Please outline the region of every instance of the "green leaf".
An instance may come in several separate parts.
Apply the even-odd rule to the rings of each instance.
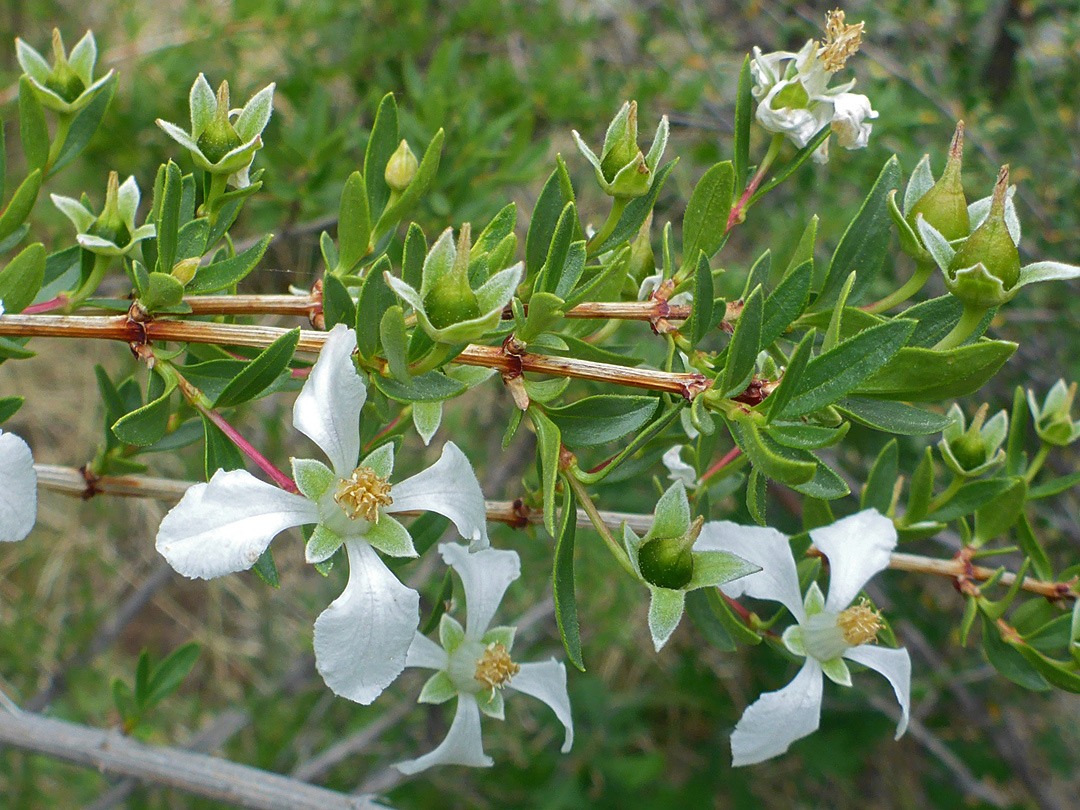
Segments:
[[[660,402],[655,396],[613,395],[593,395],[562,407],[547,409],[547,415],[560,431],[563,443],[570,447],[584,447],[595,446],[620,439],[638,430],[650,421]]]
[[[46,254],[44,247],[41,243],[35,243],[21,250],[0,272],[0,302],[3,302],[5,311],[8,315],[19,313],[32,303],[43,283],[45,274]]]
[[[379,390],[390,399],[400,402],[434,402],[453,398],[467,390],[467,385],[435,371],[431,371],[421,375],[411,377],[407,383],[388,377],[372,374],[372,381]]]
[[[406,216],[432,184],[438,169],[445,136],[445,131],[441,127],[432,139],[421,160],[416,173],[411,183],[394,203],[388,205],[379,218],[373,232],[376,238],[380,238]]]
[[[28,76],[24,75],[19,79],[18,105],[20,137],[29,170],[45,170],[50,148],[50,138],[43,108]]]
[[[973,513],[977,509],[990,502],[1012,486],[1013,482],[1008,479],[989,479],[965,482],[948,501],[929,515],[932,520],[943,522],[948,522]]]
[[[766,399],[759,407],[767,413],[767,420],[771,421],[778,417],[783,411],[800,386],[802,377],[811,358],[816,332],[812,327],[793,350],[778,387]]]
[[[163,393],[145,405],[123,416],[112,425],[112,432],[125,444],[144,446],[153,444],[164,436],[171,411],[170,404],[170,396],[176,385],[172,383],[167,385]]]
[[[975,511],[974,534],[975,545],[981,545],[994,538],[1005,534],[1017,520],[1021,514],[1027,498],[1027,485],[1024,478],[1013,478],[1007,489],[1006,489]]]
[[[384,255],[377,260],[368,273],[357,301],[355,324],[358,348],[362,357],[369,359],[376,354],[379,344],[379,328],[383,315],[397,300],[395,295],[385,283],[384,273],[391,269],[390,260]]]
[[[767,490],[768,482],[767,477],[756,468],[751,470],[747,483],[746,501],[747,509],[752,519],[759,525],[767,526]]]
[[[252,400],[264,392],[279,379],[281,375],[287,372],[289,364],[293,357],[300,337],[300,329],[296,328],[282,335],[245,366],[244,370],[234,377],[214,401],[214,408],[231,407]]]
[[[11,199],[0,217],[0,241],[7,239],[22,225],[29,215],[36,201],[42,180],[41,170],[34,170],[26,177],[13,194]]]
[[[922,458],[912,475],[908,499],[908,505],[904,518],[904,524],[910,524],[921,521],[927,514],[932,499],[935,479],[932,448],[928,446],[925,450]]]
[[[874,508],[883,514],[888,514],[892,501],[892,497],[897,478],[899,454],[897,439],[892,439],[883,447],[872,466],[866,483],[861,493],[860,504],[861,509]]]
[[[243,455],[233,442],[214,424],[205,415],[201,415],[204,437],[204,472],[207,482],[219,468],[226,471],[244,469],[245,464]]]
[[[380,323],[380,335],[388,365],[392,375],[400,382],[408,385],[412,383],[407,364],[407,336],[403,311],[400,306],[391,306],[384,314]]]
[[[1027,455],[1024,451],[1030,413],[1025,392],[1022,386],[1015,386],[1010,418],[1009,431],[1006,444],[1006,457],[1005,472],[1011,476],[1021,475],[1027,467]],[[1029,498],[1033,499],[1040,497],[1034,493],[1042,487],[1034,487],[1029,494]],[[1080,482],[1080,473],[1075,480]],[[1047,494],[1057,494],[1057,492],[1051,492]]]
[[[804,311],[808,302],[814,266],[812,260],[806,260],[788,272],[765,301],[761,341],[763,347],[771,346]]]
[[[201,217],[188,222],[178,231],[177,245],[174,263],[188,258],[199,257],[206,251],[209,228],[209,219]]]
[[[734,131],[734,157],[733,161],[734,183],[740,190],[747,180],[749,161],[750,133],[753,110],[753,101],[751,92],[752,82],[750,67],[750,56],[746,55],[740,71],[736,96]]]
[[[182,303],[184,295],[184,286],[179,280],[170,274],[156,271],[148,274],[144,290],[139,297],[139,302],[148,312],[153,313],[168,310]]]
[[[813,215],[801,235],[798,243],[785,270],[784,279],[804,262],[813,262],[818,221],[817,215]],[[819,283],[812,284],[814,288],[820,289],[820,283],[824,282],[823,277]],[[811,272],[812,279],[814,275],[812,267]]]
[[[545,183],[534,207],[526,238],[525,255],[527,278],[531,281],[540,270],[546,260],[556,227],[566,204],[573,202],[574,198],[570,179],[561,156],[557,156],[557,166]]]
[[[171,160],[167,163],[160,208],[156,224],[156,233],[158,260],[157,270],[164,273],[170,273],[174,265],[178,240],[181,200],[183,189],[182,175],[179,166]],[[192,290],[203,291],[197,287],[198,282],[208,268],[203,268],[202,272],[198,273],[192,284]]]
[[[823,342],[822,351],[828,351],[838,345],[841,339],[841,326],[849,295],[856,279],[854,271],[847,278],[831,314],[828,327]]]
[[[1028,500],[1035,500],[1057,495],[1071,488],[1080,483],[1080,470],[1062,477],[1053,479],[1031,488],[1028,494]]]
[[[746,299],[727,350],[726,361],[721,389],[721,396],[726,397],[737,395],[746,389],[754,374],[757,356],[761,349],[763,309],[763,289],[758,285]]]
[[[704,251],[699,250],[694,279],[694,302],[689,325],[689,329],[691,344],[695,346],[707,335],[712,325],[713,313],[713,296],[714,292],[712,272],[708,257]]]
[[[726,235],[726,225],[732,204],[736,173],[730,160],[713,165],[701,178],[692,192],[683,217],[682,229],[683,237],[683,261],[685,266],[695,261],[702,251],[709,260],[719,249]],[[695,297],[695,303],[701,300]]]
[[[585,671],[582,655],[574,576],[574,556],[577,510],[573,490],[564,482],[564,495],[554,553],[553,578],[553,589],[556,620],[568,659],[581,671]]]
[[[532,343],[542,334],[550,330],[562,320],[564,301],[556,295],[546,292],[537,292],[530,297],[524,325],[516,333],[517,337],[526,344]]]
[[[989,662],[1002,676],[1025,688],[1036,691],[1046,691],[1051,687],[1042,675],[1024,657],[1016,648],[1003,640],[996,624],[983,614],[982,618],[983,628],[983,649]]]
[[[847,496],[851,491],[842,478],[830,468],[816,459],[813,455],[805,451],[799,451],[807,461],[814,459],[817,463],[812,478],[806,482],[792,485],[795,490],[805,495],[822,500],[833,500]]]
[[[422,229],[415,223],[411,223],[408,229],[403,249],[402,268],[402,279],[416,290],[421,289],[423,263],[428,251],[427,241]]]
[[[888,251],[892,225],[887,203],[888,194],[899,187],[900,173],[898,158],[894,155],[886,163],[855,217],[850,223],[834,253],[821,291],[813,306],[815,310],[833,304],[845,279],[854,271],[857,275],[857,282],[851,294],[851,301],[857,302],[879,273]]]
[[[390,196],[390,187],[386,184],[384,176],[387,163],[399,144],[399,130],[396,100],[393,93],[387,93],[380,102],[365,151],[363,174],[366,179],[366,192],[368,200],[368,211],[374,214],[382,212]]]
[[[849,396],[838,401],[835,406],[840,413],[858,424],[878,430],[900,435],[929,435],[939,433],[950,423],[950,419],[946,416],[901,402],[871,399]]]
[[[561,279],[575,232],[580,226],[577,218],[576,207],[573,202],[568,202],[561,212],[552,236],[545,261],[536,280],[542,285],[538,291],[555,293]]]
[[[338,226],[338,248],[339,254],[336,266],[332,268],[333,274],[339,276],[350,272],[367,252],[371,233],[371,217],[369,207],[369,198],[365,185],[365,177],[355,170],[349,177],[344,185],[340,200]]]
[[[1072,668],[1072,663],[1059,662],[1044,655],[1028,645],[1023,643],[1010,641],[1009,644],[1023,656],[1050,685],[1072,693],[1080,693],[1080,674]]]
[[[330,330],[336,324],[343,323],[350,327],[354,325],[357,317],[356,306],[341,279],[328,272],[323,277],[323,310],[326,329]]]
[[[606,239],[604,243],[590,251],[590,255],[597,255],[603,253],[636,236],[653,208],[657,197],[666,178],[678,161],[677,157],[656,172],[649,192],[644,196],[633,199],[626,207],[610,236]]]
[[[233,257],[212,263],[199,269],[195,277],[187,286],[188,293],[208,293],[222,290],[234,286],[251,272],[263,257],[273,237],[269,233],[245,251]]]
[[[156,667],[149,679],[146,698],[143,705],[148,708],[155,705],[178,689],[183,680],[195,664],[201,649],[199,644],[192,642],[180,647],[174,651]]]
[[[544,525],[551,536],[556,537],[555,516],[555,491],[558,478],[561,443],[561,434],[557,425],[553,422],[536,406],[529,406],[528,412],[535,428],[537,439],[537,452],[540,465],[544,512]]]
[[[774,480],[793,486],[809,482],[814,476],[818,465],[815,460],[808,459],[809,454],[803,451],[785,447],[761,432],[757,425],[750,418],[733,420],[728,423],[736,442],[749,459],[752,465],[765,475]]]
[[[251,570],[265,583],[274,588],[280,587],[279,575],[274,560],[271,549],[268,547],[262,554],[253,566]],[[332,558],[317,565],[325,566],[332,563]]]
[[[453,573],[449,568],[445,574],[435,597],[431,602],[432,610],[430,615],[423,625],[419,632],[426,636],[437,629],[442,618],[446,611],[447,606],[453,598]]]
[[[1028,518],[1021,510],[1016,526],[1016,533],[1018,544],[1023,552],[1031,562],[1033,569],[1038,577],[1045,580],[1053,580],[1053,568],[1045,551],[1040,544]]]
[[[903,346],[915,325],[913,321],[895,319],[869,328],[809,361],[800,381],[800,385],[781,415],[789,418],[820,410],[853,391],[884,366]]]
[[[90,103],[77,114],[70,127],[63,145],[49,173],[53,176],[81,154],[97,131],[116,90],[117,77],[113,76],[97,93]]]
[[[17,412],[21,407],[25,398],[18,396],[0,398],[0,424],[2,424]]]
[[[684,606],[686,613],[690,618],[694,625],[710,645],[724,652],[730,652],[736,649],[735,641],[715,611],[707,593],[707,589],[697,589],[686,593]]]
[[[858,394],[881,398],[911,401],[928,401],[949,400],[976,392],[993,377],[1016,350],[1018,344],[1007,341],[993,340],[982,340],[978,342],[943,351],[905,346],[881,369],[857,388]]]

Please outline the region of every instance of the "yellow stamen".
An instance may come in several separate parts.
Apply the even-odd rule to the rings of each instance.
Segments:
[[[825,27],[826,37],[820,57],[826,70],[835,72],[843,68],[848,58],[856,53],[860,49],[862,33],[866,23],[862,22],[855,25],[848,25],[844,23],[845,14],[842,10],[837,9],[828,13]]]
[[[483,654],[477,662],[474,678],[490,689],[502,688],[520,669],[519,665],[512,661],[506,647],[501,643],[494,643],[487,646]]]
[[[867,643],[876,641],[877,634],[884,626],[879,612],[871,607],[868,601],[863,597],[858,605],[852,606],[841,612],[838,617],[837,622],[843,633],[845,641],[851,646],[857,646]]]
[[[379,476],[369,467],[357,467],[349,478],[339,480],[334,499],[352,521],[361,518],[377,524],[379,516],[378,507],[391,505],[394,501],[390,495],[391,487],[386,478]]]

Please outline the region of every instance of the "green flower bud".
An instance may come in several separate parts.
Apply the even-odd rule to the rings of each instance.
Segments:
[[[1041,407],[1037,404],[1032,391],[1028,391],[1028,401],[1035,425],[1036,432],[1040,439],[1048,444],[1056,446],[1066,446],[1080,438],[1080,421],[1072,421],[1071,410],[1077,391],[1076,381],[1066,387],[1064,380],[1059,380],[1048,393]]]
[[[939,446],[943,459],[950,470],[961,477],[976,477],[1005,462],[1005,455],[1001,447],[1008,433],[1008,416],[1003,410],[990,419],[986,419],[989,407],[986,403],[982,405],[966,428],[963,412],[954,403],[949,412],[952,422],[943,432]]]
[[[912,207],[907,216],[907,220],[913,229],[916,228],[916,217],[920,214],[949,241],[964,238],[970,233],[970,222],[967,204],[961,181],[961,172],[964,123],[959,121],[950,146],[948,161],[941,177]]]
[[[131,242],[132,234],[119,210],[118,201],[119,180],[117,171],[111,171],[108,178],[106,198],[102,212],[91,226],[85,232],[111,242],[119,248],[123,248]]]
[[[622,168],[635,159],[640,151],[637,143],[638,129],[636,101],[630,101],[622,108],[613,121],[606,138],[604,153],[601,159],[601,171],[606,180],[611,182]]]
[[[689,584],[693,576],[694,568],[692,549],[704,523],[704,518],[700,516],[694,520],[686,534],[676,538],[654,538],[643,543],[638,551],[638,564],[642,577],[652,585],[673,590],[681,590]]]
[[[75,101],[83,92],[86,88],[86,84],[70,66],[59,30],[54,28],[52,38],[54,57],[54,66],[43,84],[69,103]]]
[[[461,228],[455,258],[450,270],[435,280],[425,296],[423,301],[425,312],[432,325],[439,330],[481,316],[476,295],[469,282],[468,271],[471,248],[471,228],[469,223],[464,223]]]
[[[197,140],[197,145],[209,162],[215,164],[231,151],[244,143],[229,119],[229,108],[230,98],[228,82],[223,80],[217,92],[217,109],[214,117]]]
[[[176,262],[171,271],[171,275],[185,286],[193,280],[198,270],[200,260],[199,257],[192,257]]]
[[[1003,166],[994,189],[990,211],[985,222],[976,229],[960,247],[953,258],[945,275],[946,285],[952,294],[968,305],[983,308],[996,306],[1011,299],[1019,279],[1021,266],[1019,254],[1005,223],[1005,201],[1008,184],[1008,166]]]
[[[397,192],[403,192],[410,184],[416,175],[418,168],[418,160],[408,145],[406,140],[402,139],[398,147],[387,162],[384,174],[385,181],[390,188]]]

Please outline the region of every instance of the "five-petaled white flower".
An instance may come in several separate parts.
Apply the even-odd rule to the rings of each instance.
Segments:
[[[850,92],[856,80],[834,87],[828,86],[833,76],[859,48],[863,24],[845,25],[843,11],[833,11],[827,17],[825,41],[820,45],[811,39],[796,53],[781,51],[765,53],[755,46],[750,66],[754,83],[751,94],[759,101],[755,117],[767,131],[785,135],[798,148],[804,148],[825,126],[830,126],[841,145],[848,149],[865,148],[871,131],[870,121],[878,116],[866,96]],[[828,160],[828,137],[814,153],[814,160],[822,163]]]
[[[898,536],[891,520],[871,508],[810,532],[813,543],[829,560],[830,582],[827,599],[814,582],[802,599],[796,565],[786,536],[771,528],[741,526],[727,521],[706,523],[701,536],[709,536],[717,545],[760,566],[761,571],[720,587],[730,598],[744,595],[782,603],[797,620],[782,636],[789,651],[806,659],[797,676],[785,688],[764,694],[744,712],[731,737],[733,765],[756,764],[785,752],[791,743],[814,732],[819,726],[824,674],[840,685],[851,686],[851,677],[844,658],[880,672],[891,683],[903,713],[895,734],[898,739],[907,728],[910,706],[910,659],[906,650],[871,645],[882,626],[879,614],[863,601],[856,605],[851,604],[869,579],[887,566]]]
[[[465,593],[467,619],[466,628],[445,613],[438,628],[441,646],[418,632],[408,652],[406,666],[438,670],[422,688],[418,702],[441,704],[457,696],[456,713],[444,742],[427,754],[395,765],[403,773],[412,774],[436,765],[456,764],[477,767],[490,767],[494,762],[483,750],[480,723],[480,713],[502,720],[504,716],[503,688],[507,687],[537,698],[551,707],[566,731],[562,752],[567,754],[573,743],[573,729],[564,665],[552,658],[544,662],[518,664],[510,658],[516,627],[488,627],[507,588],[520,574],[520,562],[516,551],[487,549],[470,553],[464,546],[443,543],[439,548],[445,562],[456,570],[461,579]]]
[[[393,445],[387,443],[360,460],[359,417],[366,398],[366,387],[350,356],[356,347],[355,333],[338,324],[330,333],[320,355],[293,407],[293,425],[324,450],[331,467],[314,460],[292,459],[299,495],[259,480],[245,470],[217,471],[208,483],[192,486],[162,521],[155,547],[179,573],[195,578],[210,578],[252,567],[277,534],[291,527],[316,524],[306,548],[306,559],[313,563],[325,561],[344,543],[351,569],[346,589],[315,622],[314,648],[318,670],[334,692],[359,703],[370,704],[400,673],[419,621],[419,594],[400,583],[378,556],[376,549],[392,556],[417,556],[409,533],[391,514],[432,510],[449,518],[476,549],[488,546],[484,498],[469,461],[452,442],[445,445],[440,459],[431,467],[391,487],[389,480],[393,465]]]

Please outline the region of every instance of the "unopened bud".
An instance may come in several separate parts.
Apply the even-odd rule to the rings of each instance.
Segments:
[[[649,583],[656,586],[673,590],[683,589],[689,584],[693,576],[694,568],[692,548],[701,530],[704,520],[700,515],[693,523],[685,535],[674,538],[654,538],[643,543],[638,552],[638,564],[642,577]]]
[[[230,152],[243,144],[241,139],[229,119],[229,110],[230,98],[228,82],[224,80],[219,87],[217,94],[217,109],[215,115],[197,141],[197,145],[207,160],[212,164],[216,164]]]
[[[601,172],[610,183],[622,168],[634,160],[639,152],[637,141],[638,132],[637,119],[637,101],[631,101],[624,104],[610,125],[605,141],[601,162]]]
[[[961,181],[961,172],[964,124],[961,120],[957,125],[950,147],[948,159],[942,176],[912,207],[908,214],[907,219],[912,228],[916,227],[916,217],[921,214],[925,220],[950,241],[966,237],[970,229],[970,222],[967,204]]]
[[[985,308],[996,306],[1010,299],[1019,278],[1021,265],[1019,254],[1005,221],[1005,202],[1008,185],[1008,166],[1002,166],[994,191],[990,211],[985,221],[972,233],[955,254],[946,274],[946,285],[955,296],[968,305]],[[981,264],[985,273],[963,272]]]
[[[198,257],[191,257],[177,262],[173,267],[170,274],[185,286],[193,280],[197,272],[200,261]]]
[[[122,249],[131,242],[131,233],[119,210],[118,201],[119,182],[117,172],[111,171],[108,178],[106,197],[102,212],[86,232],[89,234],[104,239]]]
[[[392,190],[402,192],[409,186],[416,175],[418,168],[418,160],[408,145],[406,140],[402,139],[398,147],[387,162],[384,174],[385,181]]]
[[[69,103],[75,101],[82,93],[86,89],[86,85],[70,66],[59,29],[54,28],[52,36],[52,43],[54,55],[54,66],[45,80],[44,85]]]

